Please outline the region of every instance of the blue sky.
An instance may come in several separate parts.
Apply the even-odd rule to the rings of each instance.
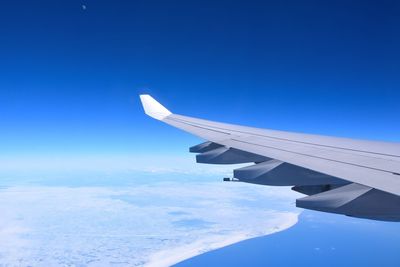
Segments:
[[[267,128],[368,139],[400,141],[399,105],[400,93],[400,3],[395,1],[128,1],[3,1],[0,10],[0,122],[0,158],[75,157],[90,155],[106,157],[128,155],[139,158],[145,155],[183,155],[189,146],[199,142],[196,138],[143,116],[138,97],[139,93],[150,93],[174,112],[209,119]]]

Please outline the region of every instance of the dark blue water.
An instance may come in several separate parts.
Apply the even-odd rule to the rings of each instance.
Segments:
[[[400,266],[400,223],[373,221],[353,218],[337,215],[306,211],[300,216],[298,224],[287,230],[271,235],[245,241],[191,258],[176,265],[176,267],[197,266],[325,266]]]

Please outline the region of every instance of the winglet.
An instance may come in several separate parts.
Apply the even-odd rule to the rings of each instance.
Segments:
[[[149,95],[140,95],[140,97],[145,113],[151,117],[152,117],[158,120],[162,120],[166,117],[172,114],[172,113],[152,97]]]

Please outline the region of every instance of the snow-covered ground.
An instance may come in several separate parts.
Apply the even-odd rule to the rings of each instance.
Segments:
[[[202,182],[196,181],[184,183],[171,179],[170,182],[142,183],[135,186],[77,186],[73,187],[40,185],[33,186],[19,185],[0,188],[0,266],[167,266],[208,251],[249,238],[265,235],[288,228],[297,222],[298,211],[293,204],[296,195],[287,188],[276,188],[236,183],[228,183],[208,181]]]

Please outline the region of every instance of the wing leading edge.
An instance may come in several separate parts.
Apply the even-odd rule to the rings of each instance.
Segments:
[[[220,164],[254,163],[254,165],[234,170],[234,177],[244,182],[267,185],[292,186],[293,190],[303,193],[309,196],[297,200],[296,205],[305,208],[366,218],[382,220],[400,221],[400,144],[395,143],[377,142],[268,130],[216,122],[173,114],[149,95],[141,95],[140,97],[146,114],[156,119],[209,141],[193,147],[189,151],[199,154],[196,157],[198,163]]]

